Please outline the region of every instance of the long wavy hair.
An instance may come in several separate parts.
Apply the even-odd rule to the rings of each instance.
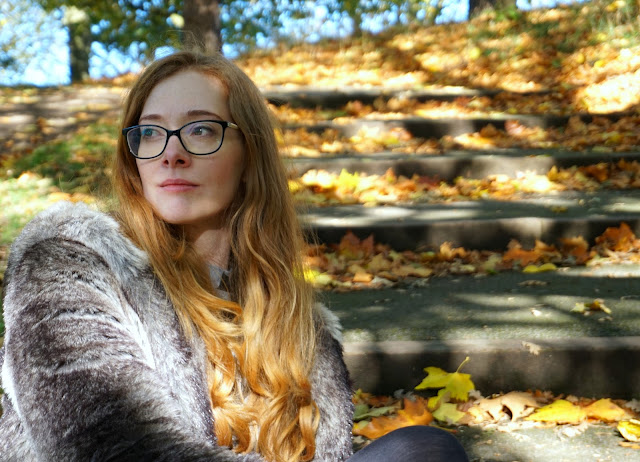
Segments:
[[[209,360],[208,381],[214,419],[214,432],[220,445],[231,447],[238,452],[258,451],[270,462],[311,460],[315,452],[315,436],[320,416],[311,394],[310,375],[315,356],[316,331],[313,313],[313,289],[304,281],[301,255],[303,236],[289,191],[284,167],[278,151],[273,120],[263,96],[251,80],[234,64],[220,55],[207,56],[187,51],[176,53],[154,62],[145,69],[126,97],[122,127],[137,124],[147,98],[157,84],[172,75],[189,70],[217,78],[226,89],[230,114],[243,135],[245,158],[244,180],[233,203],[227,213],[231,243],[232,274],[229,288],[233,303],[215,296],[206,264],[187,240],[181,228],[164,222],[145,199],[135,160],[129,153],[124,136],[119,138],[113,173],[113,184],[118,202],[115,212],[126,234],[148,254],[153,269],[163,286],[187,335],[193,335],[194,329],[205,343]]]

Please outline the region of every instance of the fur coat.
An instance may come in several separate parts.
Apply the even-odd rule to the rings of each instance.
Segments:
[[[0,419],[0,461],[209,461],[213,462],[264,461],[257,453],[240,455],[215,444],[211,406],[206,383],[204,345],[199,337],[189,340],[183,335],[172,306],[150,268],[145,254],[119,232],[117,223],[109,217],[84,206],[60,203],[39,215],[27,225],[12,247],[5,279],[4,312],[6,329],[2,358],[3,415]],[[316,440],[316,461],[345,461],[352,453],[351,436],[352,409],[350,384],[342,356],[337,318],[324,308],[318,306],[319,342],[317,358],[311,378],[313,396],[322,414]]]

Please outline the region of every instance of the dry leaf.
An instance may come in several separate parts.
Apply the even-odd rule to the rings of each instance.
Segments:
[[[370,421],[362,421],[355,424],[353,430],[353,434],[363,436],[370,439],[376,439],[396,429],[416,425],[427,425],[432,422],[433,416],[428,410],[426,406],[426,400],[418,397],[415,401],[407,398],[404,399],[404,408],[398,411],[396,415],[390,416],[373,417]]]
[[[640,421],[633,419],[627,421],[623,421],[619,422],[617,428],[618,430],[626,440],[633,442],[640,442]]]
[[[505,407],[511,415],[511,420],[516,420],[526,416],[530,413],[533,408],[539,408],[540,406],[537,401],[530,393],[520,392],[511,392],[504,395],[491,399],[487,399],[479,400],[476,404],[479,408],[489,413],[494,420],[499,420],[505,415]]]
[[[454,403],[442,403],[438,409],[433,412],[433,417],[439,421],[444,422],[450,424],[454,424],[460,421],[465,415],[465,413],[459,411]]]
[[[614,403],[609,399],[601,399],[585,407],[582,407],[567,400],[561,399],[539,409],[532,415],[528,417],[528,420],[557,423],[562,424],[577,424],[588,418],[595,419],[607,422],[613,422],[629,417],[628,413]]]
[[[528,265],[523,269],[523,273],[539,273],[544,272],[553,271],[557,269],[556,265],[552,263],[545,263],[539,266],[535,265]]]
[[[587,314],[591,312],[597,311],[601,311],[609,315],[613,312],[603,303],[605,302],[601,299],[596,299],[592,302],[588,303],[576,303],[575,307],[570,311],[573,312]]]
[[[528,342],[526,341],[522,341],[522,346],[526,349],[532,354],[536,356],[540,354],[541,350],[541,346],[534,343]]]
[[[586,418],[586,414],[582,408],[564,399],[561,399],[539,409],[525,419],[529,420],[543,422],[549,422],[561,424],[578,424]]]
[[[584,408],[586,415],[591,418],[606,422],[616,422],[631,417],[626,411],[611,401],[611,400],[607,398],[605,399],[601,399]]]
[[[596,238],[596,244],[603,245],[607,248],[616,251],[626,252],[638,247],[636,237],[627,224],[623,222],[618,228],[611,227],[606,229],[602,235]]]

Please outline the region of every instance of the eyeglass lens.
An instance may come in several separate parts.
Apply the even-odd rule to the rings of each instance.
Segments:
[[[189,152],[193,154],[208,154],[214,152],[219,149],[222,143],[224,131],[224,127],[219,123],[211,121],[198,121],[187,124],[179,130],[179,138],[184,148]],[[152,125],[141,125],[130,130],[127,134],[127,140],[129,147],[134,155],[140,158],[150,158],[158,156],[163,152],[168,142],[168,137],[169,131],[163,127]]]

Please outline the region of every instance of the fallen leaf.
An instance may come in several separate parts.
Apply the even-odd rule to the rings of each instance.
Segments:
[[[353,428],[353,434],[363,436],[370,439],[376,439],[390,432],[403,427],[418,425],[427,425],[433,421],[433,416],[428,410],[426,406],[426,401],[418,396],[415,401],[405,398],[403,409],[399,410],[396,415],[388,416],[374,417],[369,421],[364,420],[355,424]]]
[[[398,409],[394,406],[372,407],[366,404],[357,404],[355,407],[353,419],[354,421],[358,421],[374,417],[378,417],[395,411]]]
[[[584,408],[584,410],[588,417],[600,420],[606,422],[616,422],[630,417],[630,415],[623,409],[611,401],[611,400],[607,398],[605,399],[601,399]]]
[[[567,400],[561,399],[539,409],[532,415],[527,418],[529,420],[562,424],[572,424],[576,425],[588,418],[595,419],[606,422],[613,422],[630,417],[628,413],[608,399],[601,399],[587,406],[582,407]]]
[[[566,254],[574,258],[576,264],[584,264],[590,258],[591,254],[589,251],[589,246],[587,242],[582,236],[579,237],[560,239],[561,245],[561,251]]]
[[[461,420],[465,415],[465,413],[458,410],[456,405],[453,403],[442,403],[438,409],[433,412],[433,417],[439,421],[444,422],[450,424],[454,424]]]
[[[618,430],[626,440],[633,442],[640,442],[640,421],[633,419],[626,421],[622,421],[618,423],[617,428]]]
[[[540,408],[538,401],[529,393],[521,392],[511,392],[496,398],[479,400],[476,405],[483,410],[489,413],[495,420],[499,420],[504,414],[505,407],[511,415],[511,420],[517,420],[529,414],[533,408]]]
[[[600,311],[610,315],[612,313],[611,309],[607,307],[602,299],[596,299],[592,302],[588,303],[576,303],[575,307],[570,311],[573,312],[585,314],[589,314],[589,312]]]
[[[614,251],[626,252],[638,247],[638,243],[636,237],[627,224],[623,222],[618,228],[613,227],[607,228],[603,234],[595,239],[596,244],[603,245]]]
[[[564,399],[559,399],[548,405],[538,409],[531,415],[525,419],[540,422],[547,422],[567,424],[578,424],[586,418],[586,414],[582,408]]]
[[[423,370],[429,375],[414,389],[419,390],[433,388],[443,388],[451,394],[451,398],[458,401],[468,401],[469,392],[476,388],[471,380],[470,375],[458,371],[470,360],[468,356],[461,364],[456,372],[450,373],[436,367],[428,367]]]
[[[541,346],[530,342],[524,341],[522,341],[522,346],[526,349],[532,354],[536,356],[540,354],[541,350]]]
[[[526,266],[533,263],[537,262],[539,260],[540,256],[536,251],[532,250],[523,250],[519,243],[512,241],[509,245],[510,248],[507,251],[503,256],[503,260],[506,262],[517,262],[522,266]]]
[[[556,265],[552,263],[546,263],[538,266],[536,265],[528,265],[523,269],[523,273],[539,273],[544,272],[553,271],[557,269]]]

